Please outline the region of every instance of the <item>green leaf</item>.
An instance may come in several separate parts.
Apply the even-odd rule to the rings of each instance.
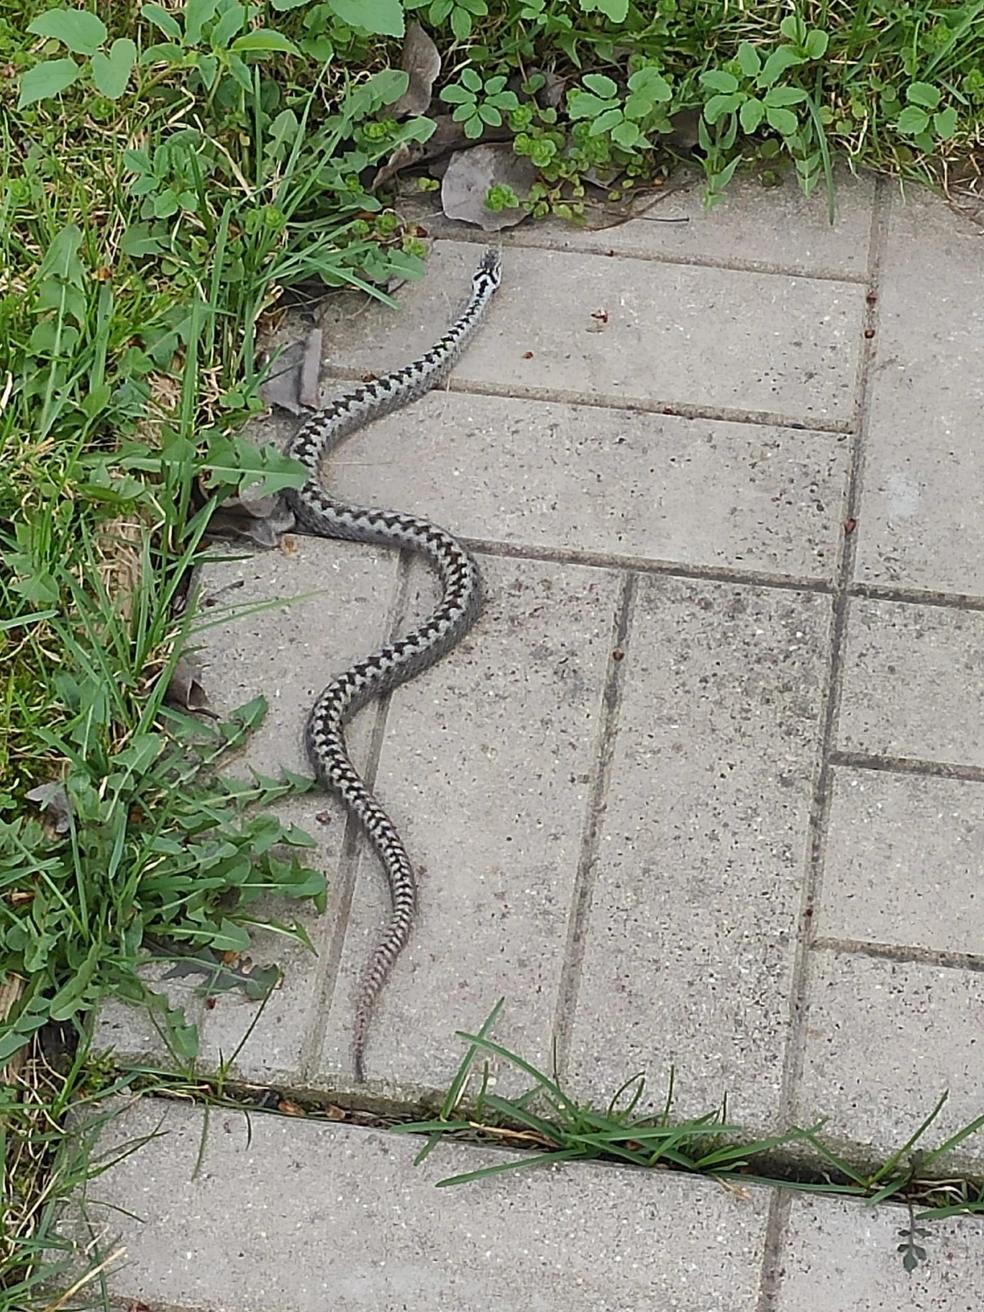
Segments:
[[[458,41],[467,41],[471,34],[473,25],[472,17],[467,9],[460,5],[455,5],[451,13],[451,26],[453,34]]]
[[[171,14],[155,3],[145,3],[141,10],[142,16],[154,25],[173,41],[180,42],[182,37],[181,27]],[[306,0],[301,0],[302,4]]]
[[[805,23],[799,15],[789,15],[780,22],[780,31],[787,39],[795,44],[802,45],[806,38],[807,32]]]
[[[802,88],[781,86],[770,88],[763,97],[765,105],[771,107],[782,107],[803,102],[807,99],[807,94]]]
[[[727,94],[736,91],[739,85],[738,79],[734,75],[723,70],[713,69],[701,74],[700,80],[703,86],[710,90]]]
[[[935,114],[933,118],[933,125],[936,136],[942,140],[949,140],[954,134],[957,126],[958,118],[957,109],[950,107]]]
[[[363,29],[373,34],[403,37],[405,29],[403,10],[400,0],[328,0],[328,6],[338,17],[351,26]]]
[[[108,34],[105,24],[96,15],[84,10],[51,9],[32,21],[26,30],[33,34],[57,39],[74,53],[90,57],[105,41]]]
[[[805,52],[809,59],[814,60],[822,58],[828,48],[829,40],[828,34],[822,30],[814,29],[809,32],[803,45]]]
[[[628,87],[631,92],[648,94],[651,99],[656,102],[666,102],[672,99],[672,91],[666,79],[654,67],[648,66],[638,70],[628,78]]]
[[[471,67],[466,67],[462,70],[461,77],[461,81],[462,85],[471,91],[477,93],[482,89],[482,80],[478,73]]]
[[[185,11],[185,31],[184,44],[188,46],[194,46],[199,44],[205,24],[211,22],[215,15],[219,6],[219,0],[186,0]]]
[[[588,89],[604,99],[609,99],[617,95],[618,85],[609,77],[599,74],[587,74],[583,79],[583,83]]]
[[[502,122],[502,114],[496,106],[486,102],[480,106],[478,112],[480,117],[483,121],[491,126],[501,126]]]
[[[486,96],[491,97],[496,95],[503,90],[508,79],[504,76],[500,75],[489,79],[485,84],[485,92]]]
[[[740,44],[737,53],[738,62],[744,75],[748,77],[755,77],[760,72],[762,65],[758,52],[750,42],[745,41]]]
[[[704,107],[703,115],[707,122],[713,125],[725,114],[734,112],[740,105],[745,97],[738,93],[716,95],[711,98]]]
[[[93,54],[91,61],[91,70],[94,83],[101,94],[114,101],[122,96],[137,58],[137,49],[135,43],[127,38],[120,38],[114,41],[108,56],[99,50]]]
[[[903,109],[899,116],[896,125],[899,132],[909,135],[917,135],[927,130],[930,121],[929,116],[923,109],[913,105]]]
[[[798,124],[797,116],[791,111],[787,109],[766,106],[766,117],[769,124],[782,135],[787,137],[796,131]]]
[[[624,120],[612,129],[611,135],[613,141],[625,150],[632,151],[639,144],[646,141],[636,123],[628,120]]]
[[[628,0],[580,0],[580,6],[583,12],[588,12],[596,10],[602,13],[613,23],[620,24],[624,22],[628,13]]]
[[[280,52],[294,54],[299,53],[295,44],[286,37],[272,29],[259,29],[239,36],[232,44],[230,49],[237,53],[265,53]]]
[[[75,82],[80,72],[79,66],[70,58],[45,61],[24,73],[20,80],[20,93],[16,108],[22,109],[36,102],[56,96]]]
[[[599,135],[605,131],[614,128],[623,121],[622,111],[617,108],[612,108],[599,115],[592,124],[589,133],[591,137]]]
[[[452,84],[442,89],[439,98],[446,103],[453,104],[467,104],[474,103],[475,98],[474,93],[457,84]]]
[[[906,91],[906,100],[911,104],[919,105],[934,111],[938,107],[941,97],[941,92],[936,86],[923,82],[917,82],[910,85]]]
[[[589,92],[583,92],[575,89],[568,93],[568,114],[573,119],[579,119],[593,117],[600,113],[605,112],[613,108],[616,102],[609,98],[603,99]]]
[[[778,79],[786,69],[804,63],[805,59],[790,46],[779,46],[767,59],[761,73],[757,79],[757,85],[761,88],[771,87]]]
[[[741,107],[739,116],[742,129],[746,134],[754,133],[759,127],[765,115],[765,106],[762,101],[756,98],[748,98]]]

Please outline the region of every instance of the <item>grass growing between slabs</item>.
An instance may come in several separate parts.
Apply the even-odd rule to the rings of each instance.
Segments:
[[[11,0],[0,17],[0,648],[0,1066],[8,1069],[0,1118],[6,1176],[17,1202],[4,1216],[0,1280],[15,1305],[35,1301],[55,1202],[85,1167],[53,1168],[68,1103],[91,1094],[84,1053],[87,1016],[110,994],[147,1004],[179,1060],[192,1061],[198,1038],[180,1013],[147,988],[136,968],[148,950],[197,957],[221,972],[211,986],[263,990],[273,978],[237,969],[258,925],[305,940],[291,904],[323,905],[325,876],[304,866],[306,840],[264,810],[305,780],[223,782],[217,765],[262,718],[260,703],[216,724],[173,704],[174,673],[200,622],[187,590],[213,506],[230,494],[274,492],[301,479],[297,466],[240,439],[243,422],[260,411],[257,329],[292,284],[357,287],[385,299],[390,278],[421,276],[423,243],[371,183],[377,167],[428,140],[439,113],[452,112],[470,140],[504,125],[537,174],[525,203],[533,214],[581,215],[591,194],[617,199],[663,178],[688,115],[709,202],[717,201],[737,170],[829,193],[837,157],[906,175],[975,182],[982,149],[984,0],[933,5],[743,4],[714,0],[666,0],[656,7],[619,0],[351,0],[335,5],[276,0],[247,8],[233,0],[68,5]],[[401,118],[394,109],[408,85],[398,41],[413,16],[425,25],[443,62],[429,109]],[[257,912],[264,892],[289,910],[274,920]]]

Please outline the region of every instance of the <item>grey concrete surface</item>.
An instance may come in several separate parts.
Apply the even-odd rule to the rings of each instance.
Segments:
[[[984,777],[984,518],[981,514],[984,240],[939,201],[867,179],[844,181],[837,226],[827,227],[824,201],[742,185],[710,215],[683,186],[645,216],[602,234],[524,225],[506,237],[504,286],[446,390],[360,434],[336,454],[329,476],[341,494],[430,516],[474,545],[488,583],[488,612],[455,653],[353,726],[353,750],[420,865],[421,917],[379,1006],[368,1049],[368,1089],[356,1088],[349,1049],[355,984],[386,909],[382,877],[335,803],[314,793],[288,812],[314,836],[331,885],[328,915],[306,917],[317,956],[259,937],[255,959],[281,961],[286,979],[235,1060],[232,1075],[279,1089],[412,1100],[445,1088],[463,1050],[454,1031],[474,1029],[503,995],[499,1037],[600,1104],[637,1071],[660,1106],[671,1066],[681,1116],[721,1105],[755,1135],[825,1116],[830,1143],[866,1163],[895,1151],[948,1089],[929,1147],[984,1111],[984,965],[981,838]],[[384,1193],[420,1187],[377,1172],[405,1148],[351,1131],[264,1120],[263,1153],[324,1156],[323,1202],[365,1174],[372,1243],[329,1253],[307,1284],[262,1285],[262,1263],[235,1267],[226,1304],[181,1255],[200,1251],[167,1198],[155,1200],[153,1235],[135,1231],[125,1292],[160,1305],[250,1308],[478,1306],[468,1270],[504,1245],[516,1261],[488,1265],[491,1306],[741,1309],[774,1312],[859,1308],[959,1310],[980,1305],[984,1280],[977,1222],[953,1223],[925,1270],[907,1284],[891,1242],[896,1213],[754,1194],[740,1206],[704,1184],[613,1170],[457,1191],[412,1194],[419,1217],[385,1209]],[[433,603],[427,572],[384,551],[298,539],[277,552],[214,566],[205,585],[219,600],[277,605],[202,634],[206,686],[219,710],[265,692],[272,712],[241,765],[303,767],[299,736],[309,704],[328,676]],[[404,289],[400,314],[339,296],[323,312],[331,383],[400,365],[431,344],[463,299],[480,246],[475,233],[443,223],[424,284]],[[236,1050],[256,1013],[228,994],[199,1011],[206,1071]],[[327,1221],[299,1192],[280,1214],[248,1215],[270,1241],[314,1243]],[[260,1168],[223,1129],[214,1187],[238,1196]],[[109,1011],[99,1034],[126,1061],[154,1045],[131,1016]],[[154,1176],[129,1166],[104,1178],[107,1200],[131,1200]],[[408,1268],[404,1239],[444,1233],[431,1266]],[[967,1139],[948,1166],[984,1172],[984,1136]],[[600,1229],[592,1272],[570,1235],[587,1224]],[[566,1284],[543,1243],[565,1243]],[[631,1262],[617,1262],[626,1224],[637,1238]],[[497,1089],[520,1087],[515,1071],[492,1067]]]

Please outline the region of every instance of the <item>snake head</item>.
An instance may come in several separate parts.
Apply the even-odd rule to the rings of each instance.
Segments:
[[[476,295],[490,294],[496,290],[500,284],[502,268],[501,261],[501,251],[496,248],[490,248],[485,251],[473,277],[473,287]]]

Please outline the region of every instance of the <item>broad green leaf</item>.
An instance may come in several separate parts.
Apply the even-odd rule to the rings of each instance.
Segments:
[[[185,7],[185,30],[184,45],[189,46],[198,45],[201,39],[203,26],[214,18],[218,8],[219,0],[187,0]]]
[[[443,88],[440,93],[439,98],[446,103],[453,104],[469,104],[474,103],[474,94],[468,91],[463,87],[456,84],[452,84]]]
[[[614,97],[618,91],[618,86],[611,78],[600,74],[589,74],[582,78],[585,86],[600,97],[607,99]]]
[[[623,121],[622,111],[616,107],[605,111],[597,117],[591,126],[589,136],[596,136],[607,130],[613,129],[617,125]]]
[[[956,108],[950,107],[935,114],[933,118],[933,125],[936,136],[943,140],[948,140],[953,136],[957,126],[958,116]]]
[[[308,0],[272,0],[272,7],[279,12],[283,12],[295,9],[300,7],[308,2]]]
[[[757,85],[761,88],[771,87],[778,79],[786,69],[805,63],[804,57],[796,52],[791,46],[781,46],[769,55],[762,70],[757,79]]]
[[[614,107],[612,99],[602,99],[591,93],[572,90],[568,95],[568,113],[572,119],[579,119],[593,117]]]
[[[241,4],[231,4],[221,15],[210,32],[209,43],[213,50],[227,49],[231,41],[238,35],[245,34],[247,17],[247,11],[245,6]]]
[[[75,82],[80,72],[79,66],[70,58],[44,61],[22,75],[20,81],[20,93],[16,108],[21,109],[42,100],[56,96]]]
[[[798,121],[796,115],[787,109],[766,106],[766,118],[770,125],[783,136],[787,137],[796,132]]]
[[[765,104],[756,98],[748,98],[741,107],[739,116],[742,129],[747,134],[754,133],[759,127],[765,115]]]
[[[137,58],[137,49],[135,43],[127,38],[120,38],[114,41],[108,56],[98,50],[91,58],[91,70],[94,83],[101,94],[112,100],[117,100],[122,96]]]
[[[801,103],[807,99],[807,95],[803,88],[780,86],[770,88],[763,97],[766,107],[784,107],[794,104]]]
[[[896,126],[899,131],[908,135],[915,135],[925,132],[930,122],[929,115],[921,108],[915,105],[904,108],[898,118]]]
[[[734,75],[723,70],[708,70],[701,74],[700,80],[703,86],[713,91],[728,94],[736,91],[739,85],[738,80]]]
[[[363,29],[373,34],[403,37],[405,29],[403,7],[399,0],[328,0],[328,6],[338,17],[351,26]]]
[[[630,151],[646,141],[636,123],[628,120],[624,120],[612,129],[611,135],[613,140],[622,148]]]
[[[182,35],[181,27],[174,17],[158,4],[154,3],[145,3],[142,7],[141,12],[143,17],[156,26],[168,37],[173,41],[180,42]]]
[[[723,94],[713,96],[704,107],[703,115],[707,122],[713,125],[725,114],[732,113],[739,108],[744,98],[741,94]]]
[[[829,38],[825,31],[814,29],[809,32],[803,45],[806,54],[812,61],[822,58],[828,48]]]
[[[780,22],[780,31],[789,41],[801,45],[806,39],[807,31],[805,23],[799,15],[789,15]]]
[[[628,0],[579,0],[580,8],[584,12],[600,11],[613,23],[619,24],[624,23],[628,14]]]
[[[279,52],[294,54],[299,53],[295,44],[286,37],[271,29],[261,29],[242,35],[233,42],[231,49],[236,52],[266,53]]]
[[[105,24],[96,15],[84,10],[51,9],[32,21],[26,30],[33,34],[57,39],[74,53],[90,57],[105,41],[108,34]]]
[[[753,45],[746,41],[740,44],[737,53],[738,61],[743,73],[747,77],[756,77],[761,69],[761,58]]]
[[[910,85],[906,91],[906,99],[909,103],[921,106],[934,111],[938,107],[941,97],[941,92],[936,86],[923,82],[917,82]]]
[[[467,67],[462,70],[461,77],[461,82],[463,86],[476,93],[482,89],[482,80],[478,73],[471,67]]]
[[[85,282],[84,269],[78,257],[78,252],[82,239],[82,232],[76,224],[69,224],[60,230],[51,241],[40,266],[39,275],[41,279],[52,277],[81,288]]]

